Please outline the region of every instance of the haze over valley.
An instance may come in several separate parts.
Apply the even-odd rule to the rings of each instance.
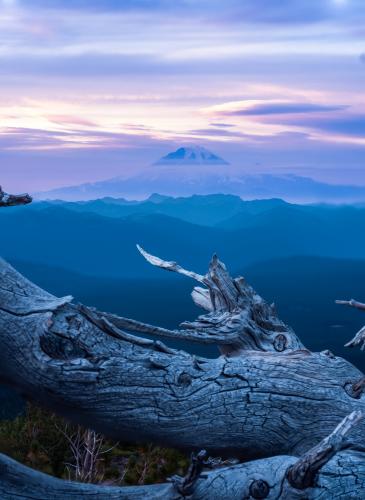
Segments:
[[[126,175],[104,180],[98,182],[58,188],[47,192],[34,193],[37,199],[60,199],[72,201],[87,200],[106,197],[124,197],[130,200],[147,198],[154,193],[171,196],[190,196],[196,194],[203,195],[220,193],[236,195],[248,199],[282,198],[290,202],[307,203],[349,203],[360,202],[365,199],[365,186],[360,186],[348,184],[333,184],[317,181],[311,178],[289,173],[280,173],[275,174],[255,173],[255,169],[249,170],[231,164],[207,149],[200,146],[180,147],[140,170],[135,174]]]

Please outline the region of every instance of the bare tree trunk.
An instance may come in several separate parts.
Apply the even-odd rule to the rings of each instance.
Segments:
[[[4,261],[0,261],[0,379],[34,399],[78,423],[119,440],[136,441],[150,441],[186,449],[203,448],[221,455],[252,459],[282,454],[301,454],[329,434],[336,424],[351,411],[365,410],[365,399],[362,392],[353,392],[354,386],[364,375],[349,363],[328,353],[312,353],[302,348],[277,351],[273,345],[279,328],[287,346],[299,344],[292,331],[272,315],[274,311],[249,288],[242,288],[244,297],[237,296],[242,305],[240,310],[216,312],[199,319],[199,329],[189,328],[196,336],[213,337],[217,330],[218,344],[223,345],[226,334],[229,338],[228,355],[209,360],[171,349],[160,342],[137,337],[118,328],[117,323],[130,321],[70,303],[72,297],[56,298],[29,282]],[[365,425],[361,422],[355,432],[359,444],[365,445]],[[232,315],[239,318],[232,321]]]
[[[227,467],[220,465],[219,461],[206,459],[206,452],[201,452],[193,457],[191,465],[185,478],[173,477],[169,483],[148,486],[126,487],[110,487],[68,482],[53,478],[25,467],[0,454],[0,495],[3,500],[18,499],[57,500],[66,498],[72,500],[87,498],[94,499],[176,500],[187,498],[194,500],[220,500],[265,499],[285,500],[355,499],[360,500],[365,497],[365,453],[350,447],[345,437],[362,418],[360,413],[353,413],[344,419],[329,436],[299,459],[291,456],[280,456]]]

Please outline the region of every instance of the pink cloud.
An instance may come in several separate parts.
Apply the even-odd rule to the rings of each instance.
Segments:
[[[95,127],[98,125],[97,124],[87,119],[85,119],[81,117],[66,115],[50,115],[46,117],[50,122],[56,123],[60,125],[73,125],[89,127]]]

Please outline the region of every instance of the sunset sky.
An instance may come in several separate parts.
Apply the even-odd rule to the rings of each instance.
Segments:
[[[246,172],[291,172],[330,182],[365,183],[365,0],[37,0],[0,0],[0,183],[8,190],[40,190],[134,173],[180,145],[195,143],[207,147]]]

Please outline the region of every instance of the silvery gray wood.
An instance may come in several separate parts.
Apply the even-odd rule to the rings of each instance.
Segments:
[[[348,362],[329,353],[312,353],[305,349],[277,351],[267,342],[268,352],[260,348],[236,351],[233,355],[207,359],[172,349],[160,342],[141,338],[120,329],[104,314],[81,305],[73,304],[70,297],[56,298],[28,281],[4,261],[0,259],[0,379],[33,399],[74,421],[118,439],[132,441],[149,441],[186,449],[207,449],[210,453],[252,459],[281,454],[301,454],[330,433],[340,420],[353,411],[365,410],[365,398],[362,392],[352,390],[364,375]],[[360,423],[356,432],[359,444],[364,444],[365,424]]]
[[[359,330],[359,331],[351,341],[346,344],[346,347],[356,347],[360,346],[361,350],[364,350],[365,346],[365,327],[364,327]],[[336,303],[341,305],[345,305],[351,307],[353,307],[360,310],[365,311],[365,304],[357,301],[353,299],[349,300],[336,300]]]
[[[172,500],[186,499],[197,500],[224,500],[261,499],[284,500],[363,499],[365,495],[365,453],[347,446],[345,437],[362,418],[362,414],[354,413],[345,418],[329,436],[299,459],[292,456],[280,456],[258,460],[228,467],[217,467],[211,471],[199,469],[195,475],[194,464],[190,467],[187,477],[183,478],[174,477],[170,483],[132,487],[114,487],[103,485],[95,485],[64,481],[46,475],[26,467],[5,456],[0,454],[0,497],[5,500],[19,499],[56,500],[66,499],[79,500],[84,498],[97,499],[155,500],[159,499]]]

